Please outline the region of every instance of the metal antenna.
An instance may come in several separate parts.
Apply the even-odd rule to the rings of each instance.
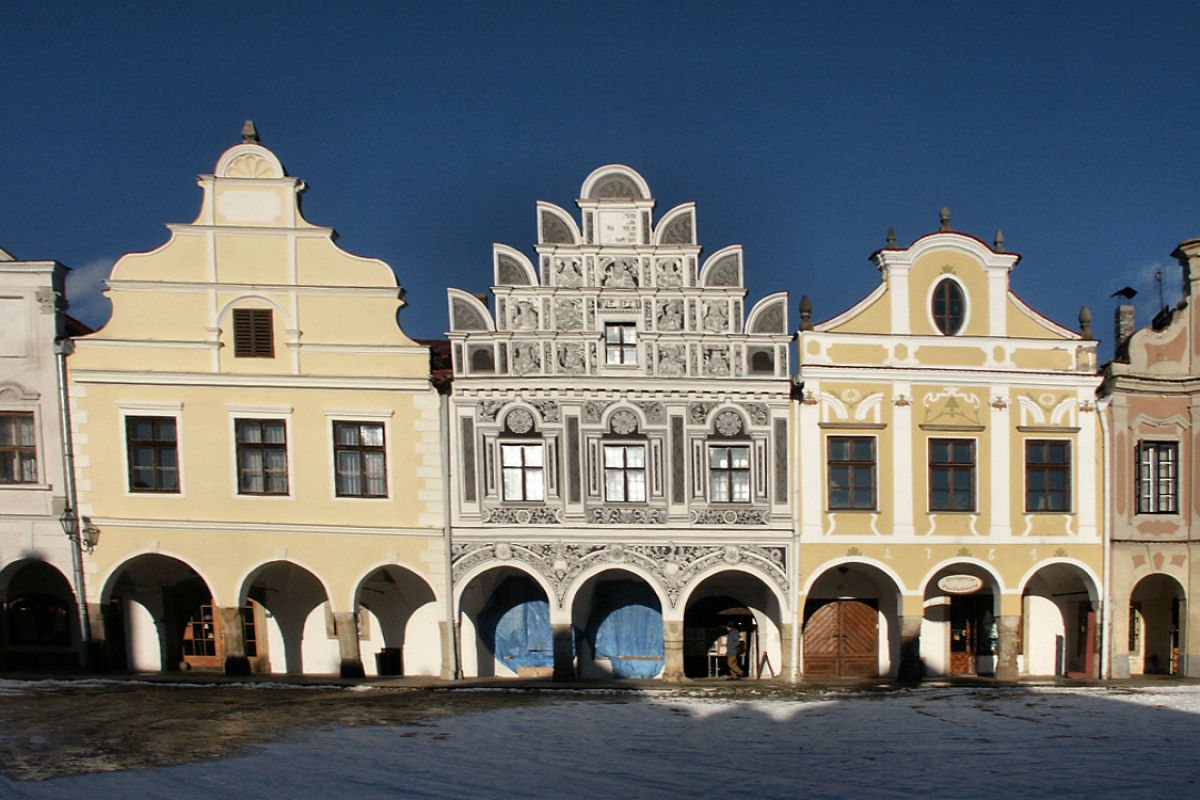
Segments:
[[[1154,280],[1158,287],[1160,298],[1160,308],[1165,307],[1165,302],[1163,286],[1163,278],[1161,270],[1156,270],[1154,274]]]

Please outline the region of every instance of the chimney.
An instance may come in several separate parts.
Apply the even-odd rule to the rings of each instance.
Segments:
[[[1115,332],[1116,338],[1113,346],[1119,349],[1135,331],[1135,307],[1131,304],[1122,304],[1117,306],[1115,314]]]

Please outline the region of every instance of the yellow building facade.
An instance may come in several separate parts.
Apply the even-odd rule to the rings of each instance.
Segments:
[[[792,477],[800,569],[796,647],[804,676],[819,676],[1023,675],[1096,674],[1100,645],[1103,485],[1101,426],[1096,411],[1096,343],[1035,313],[1009,289],[1009,273],[1020,257],[950,229],[945,211],[942,228],[902,249],[890,244],[871,257],[883,281],[857,305],[821,324],[802,323],[798,336],[800,398],[794,406],[795,467]]]
[[[76,341],[70,384],[81,510],[101,529],[101,541],[87,559],[88,592],[96,638],[105,641],[111,666],[135,669],[216,668],[245,671],[440,674],[449,671],[443,605],[446,589],[438,396],[430,380],[430,351],[407,337],[396,322],[403,293],[387,263],[342,252],[332,229],[307,222],[299,211],[304,182],[288,175],[248,122],[242,142],[222,154],[213,173],[198,177],[204,200],[194,223],[169,225],[170,240],[152,252],[128,254],[117,262],[108,283],[114,316],[102,330]]]

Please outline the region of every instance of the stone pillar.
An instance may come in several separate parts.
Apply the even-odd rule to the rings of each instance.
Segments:
[[[684,640],[684,623],[680,620],[663,620],[664,652],[664,664],[662,678],[667,681],[674,682],[679,682],[685,679],[683,650]]]
[[[922,680],[924,673],[924,666],[920,652],[920,636],[923,619],[923,615],[906,614],[900,617],[900,654],[897,675],[897,680],[905,682],[918,682]]]
[[[552,623],[553,649],[553,679],[561,681],[571,681],[576,679],[574,657],[574,627],[569,623]]]
[[[88,603],[88,612],[92,645],[92,649],[90,661],[92,670],[98,672],[105,672],[111,669],[116,654],[110,652],[106,631],[107,627],[105,611],[105,607],[98,603]]]
[[[344,678],[360,678],[366,675],[361,661],[358,634],[357,615],[352,612],[334,612],[335,628],[338,641],[340,661],[340,676]]]
[[[461,673],[455,674],[454,665],[457,661],[453,648],[453,642],[449,634],[452,629],[449,623],[443,619],[438,623],[441,640],[442,664],[440,675],[441,679],[454,679],[461,677]]]
[[[1013,681],[1018,678],[1017,660],[1019,615],[1002,615],[997,618],[998,640],[998,648],[995,676],[998,680]]]
[[[785,622],[780,625],[780,637],[781,649],[779,665],[772,665],[775,669],[776,674],[782,679],[794,683],[799,680],[798,670],[792,670],[793,655],[792,650],[793,623]]]
[[[220,638],[225,657],[224,670],[226,675],[249,675],[251,671],[249,659],[246,655],[242,611],[239,607],[217,607],[215,611],[215,621],[218,626],[217,634]]]

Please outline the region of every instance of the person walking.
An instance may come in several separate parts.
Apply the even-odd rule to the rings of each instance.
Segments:
[[[729,673],[728,680],[737,680],[744,676],[744,672],[740,667],[738,663],[739,647],[741,637],[738,628],[732,623],[726,623],[727,633],[725,638],[726,656]]]

